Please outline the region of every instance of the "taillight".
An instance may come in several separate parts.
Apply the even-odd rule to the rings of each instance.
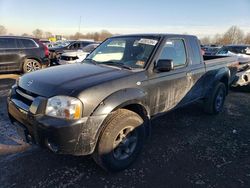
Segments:
[[[47,56],[48,58],[49,54],[49,50],[47,46],[43,44],[45,52],[45,56]]]
[[[49,50],[47,46],[42,43],[42,42],[38,40],[38,42],[42,47],[43,45],[45,56],[48,57],[49,57]]]

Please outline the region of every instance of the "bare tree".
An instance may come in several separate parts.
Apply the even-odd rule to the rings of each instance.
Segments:
[[[20,36],[28,37],[32,35],[25,33],[24,33]]]
[[[213,44],[220,45],[222,44],[222,35],[218,34],[217,34],[213,37],[212,42]]]
[[[222,39],[222,44],[239,44],[244,42],[244,32],[236,26],[233,26],[229,28],[223,36]]]
[[[100,31],[102,32],[90,32],[86,34],[83,34],[78,32],[73,35],[71,35],[65,38],[67,38],[76,40],[79,39],[92,39],[96,41],[102,41],[109,37],[113,35],[113,34],[108,31],[104,30]]]
[[[244,40],[245,44],[250,44],[250,33],[247,33]]]
[[[53,37],[53,34],[52,33],[47,31],[48,32],[44,32],[44,38],[48,38],[46,39]]]
[[[98,32],[94,32],[96,33],[93,33],[93,39],[96,41],[100,41],[99,37],[100,39],[100,34]]]
[[[7,29],[2,25],[0,25],[0,35],[6,35],[7,33]]]
[[[74,40],[77,40],[85,37],[84,36],[82,33],[78,32],[77,31],[73,37]]]
[[[41,39],[43,36],[43,31],[41,29],[37,29],[32,32],[32,33],[34,36],[35,37]]]
[[[206,36],[200,39],[202,45],[203,43],[204,45],[207,44],[211,44],[211,38],[208,36]]]
[[[112,35],[109,31],[105,30],[102,30],[100,34],[100,36],[99,40],[102,41],[106,39],[107,38],[111,37]]]

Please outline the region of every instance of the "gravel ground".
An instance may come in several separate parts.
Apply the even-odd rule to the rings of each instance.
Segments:
[[[171,112],[153,121],[152,137],[145,147],[143,153],[135,163],[127,170],[114,174],[110,174],[105,172],[97,166],[89,156],[83,157],[77,157],[60,155],[56,155],[48,151],[32,146],[27,150],[21,153],[0,156],[0,187],[216,187],[220,188],[224,187],[228,188],[233,187],[250,187],[250,107],[250,87],[240,91],[231,91],[227,99],[223,113],[217,116],[212,116],[204,114],[200,104],[195,104]],[[15,81],[16,76],[5,75],[0,77],[0,144],[10,144],[19,145],[9,138],[17,135],[11,125],[7,117],[6,106],[5,102],[8,90]]]

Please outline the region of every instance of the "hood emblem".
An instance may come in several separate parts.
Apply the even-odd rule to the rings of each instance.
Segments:
[[[28,88],[31,84],[32,86],[33,80],[31,80],[27,82],[27,83]]]

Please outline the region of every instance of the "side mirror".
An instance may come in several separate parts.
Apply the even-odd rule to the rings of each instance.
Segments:
[[[174,69],[173,60],[171,59],[161,59],[157,61],[155,68],[158,72],[166,72],[170,71]]]

